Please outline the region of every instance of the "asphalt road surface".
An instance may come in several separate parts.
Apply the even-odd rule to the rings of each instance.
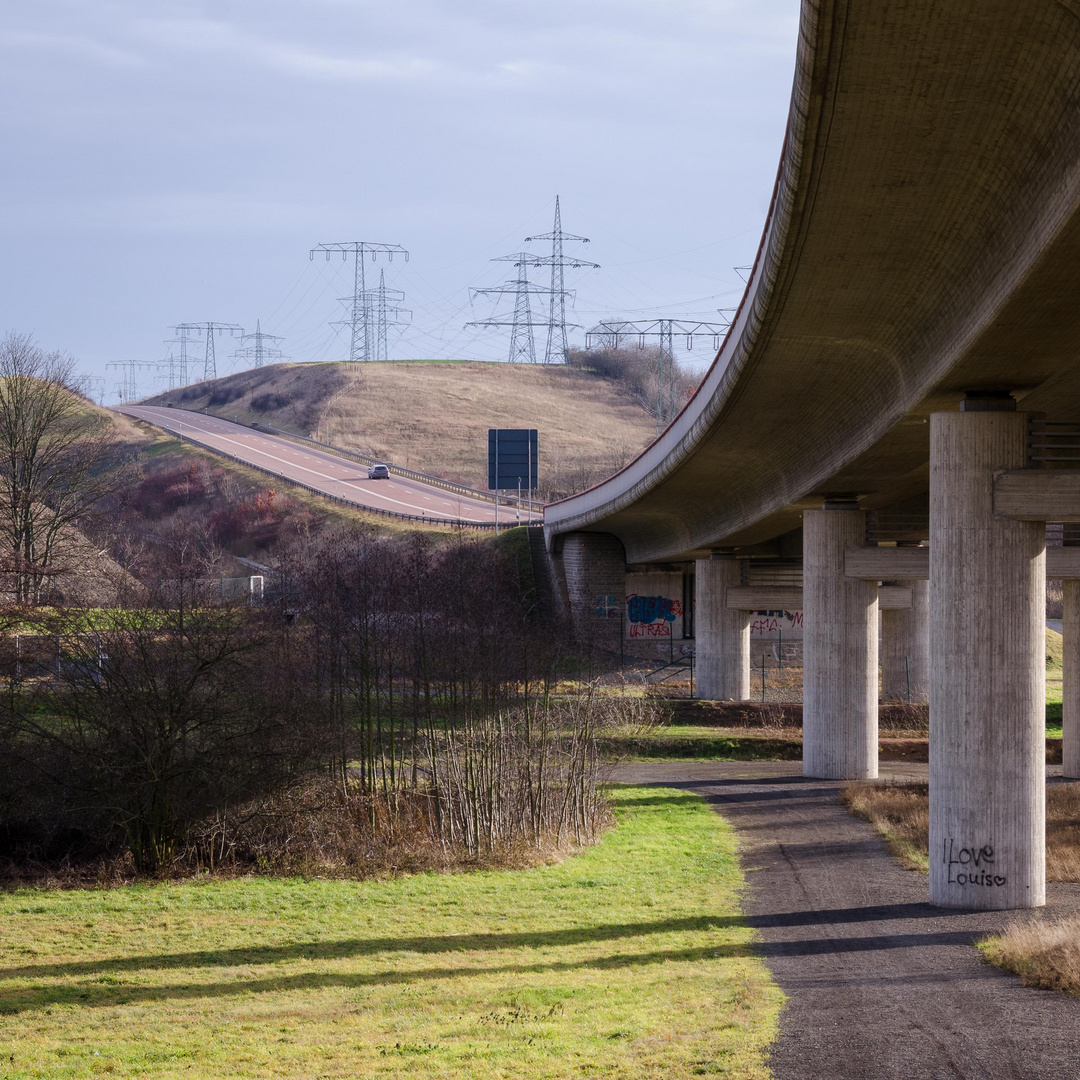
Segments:
[[[743,909],[762,937],[758,949],[789,999],[770,1062],[775,1080],[935,1080],[1077,1080],[1080,1076],[1080,1000],[1022,986],[1019,980],[982,962],[972,941],[1016,919],[1043,918],[1080,910],[1080,885],[1050,884],[1047,912],[977,913],[930,907],[926,875],[902,870],[869,825],[849,815],[836,801],[841,784],[801,778],[799,763],[660,763],[621,766],[618,780],[692,790],[704,796],[739,831],[749,886]],[[926,766],[899,765],[881,770],[900,779],[926,770]]]
[[[369,480],[367,466],[333,454],[197,412],[174,408],[132,405],[118,407],[117,411],[144,420],[256,466],[270,470],[286,479],[295,480],[324,493],[346,499],[361,506],[408,515],[476,524],[495,522],[494,504],[394,475],[392,467],[390,480]],[[499,523],[508,526],[526,522],[527,517],[506,506],[499,506]]]

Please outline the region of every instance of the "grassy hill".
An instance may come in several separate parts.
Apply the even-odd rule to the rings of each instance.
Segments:
[[[257,421],[312,436],[399,464],[478,487],[486,487],[487,428],[491,427],[536,427],[540,434],[540,488],[550,498],[584,488],[624,466],[654,437],[654,421],[627,392],[611,380],[571,368],[475,362],[397,361],[359,364],[287,364],[261,368],[194,385],[147,399],[152,405],[168,402],[245,422]]]

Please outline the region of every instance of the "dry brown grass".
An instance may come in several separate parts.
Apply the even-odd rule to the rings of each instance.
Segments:
[[[994,935],[977,943],[987,961],[1007,971],[1019,975],[1023,985],[1080,995],[1080,916],[1072,916],[1048,922],[1013,922],[1000,934]]]
[[[153,402],[169,401],[196,410],[208,405],[211,412],[243,422],[257,421],[305,433],[413,469],[429,472],[476,487],[486,488],[488,427],[535,427],[539,430],[541,486],[552,495],[581,489],[623,466],[654,437],[654,422],[629,394],[600,377],[570,368],[471,362],[397,362],[363,364],[275,365],[158,396]]]
[[[911,783],[884,783],[858,782],[847,785],[841,793],[841,801],[852,813],[870,822],[886,840],[890,850],[906,869],[928,871],[929,832],[928,785]]]
[[[887,841],[892,852],[906,868],[927,871],[928,864],[929,830],[928,785],[915,783],[898,783],[858,782],[847,785],[841,794],[841,802],[855,814],[870,822]],[[1047,845],[1047,876],[1050,881],[1080,882],[1080,782],[1052,786],[1047,789],[1046,825]]]

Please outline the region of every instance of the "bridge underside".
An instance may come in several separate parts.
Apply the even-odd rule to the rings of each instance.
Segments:
[[[582,568],[603,545],[609,593],[618,565],[697,560],[699,666],[708,694],[745,697],[746,624],[737,564],[802,548],[804,618],[804,773],[815,776],[862,778],[876,776],[879,613],[905,574],[849,574],[846,562],[878,558],[876,544],[929,542],[923,574],[908,555],[909,637],[925,657],[931,716],[931,899],[940,904],[987,908],[1038,906],[1044,899],[1044,618],[1047,521],[1080,521],[1080,469],[1080,432],[1080,0],[805,0],[789,124],[769,219],[746,295],[722,348],[688,407],[638,459],[603,484],[545,509],[547,543],[557,554],[567,537]],[[1080,589],[1070,586],[1066,630],[1066,770],[1080,769]],[[611,596],[592,610],[611,617]]]
[[[799,527],[802,512],[831,492],[856,495],[863,510],[883,508],[929,491],[929,414],[956,409],[965,390],[1010,390],[1026,409],[1052,420],[1080,421],[1080,5],[1052,0],[993,0],[975,5],[954,0],[916,0],[903,4],[806,2],[789,129],[770,218],[747,296],[729,336],[693,402],[645,455],[603,485],[547,509],[548,535],[590,529],[618,535],[631,562],[695,558],[718,547],[755,544]]]

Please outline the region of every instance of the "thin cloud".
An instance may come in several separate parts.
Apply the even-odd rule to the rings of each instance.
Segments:
[[[89,38],[72,35],[60,35],[29,31],[0,31],[0,49],[22,53],[32,50],[77,56],[109,67],[142,68],[147,67],[147,61],[135,53],[98,42]]]

